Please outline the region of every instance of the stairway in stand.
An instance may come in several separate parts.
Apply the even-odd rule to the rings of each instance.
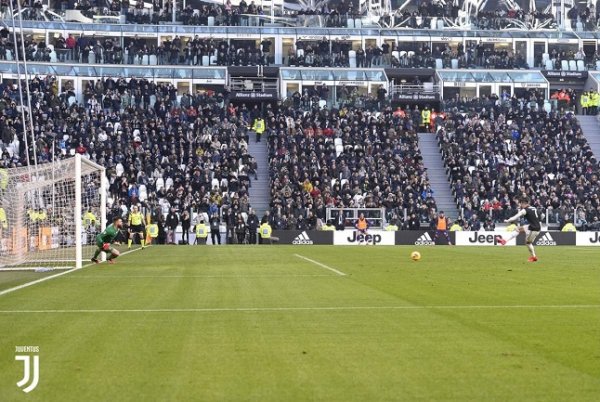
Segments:
[[[248,150],[251,156],[253,156],[256,160],[258,168],[257,167],[258,180],[254,180],[254,177],[250,177],[252,182],[249,191],[250,205],[254,210],[259,219],[263,216],[264,212],[269,209],[270,197],[268,158],[267,140],[263,134],[261,141],[257,142],[254,134],[252,134],[249,139]]]
[[[581,125],[582,131],[586,138],[597,161],[600,161],[600,123],[597,116],[577,116],[577,119]]]
[[[427,133],[419,133],[419,146],[423,159],[424,166],[426,167],[429,181],[434,192],[434,197],[438,211],[444,211],[446,216],[452,219],[456,219],[459,213],[451,187],[451,183],[448,178],[440,150],[436,138],[435,134]]]

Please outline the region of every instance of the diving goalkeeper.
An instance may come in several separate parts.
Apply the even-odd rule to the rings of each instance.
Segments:
[[[96,241],[97,249],[91,261],[95,263],[99,263],[98,257],[102,251],[110,254],[107,258],[107,262],[110,264],[114,264],[114,260],[121,254],[117,249],[113,248],[111,244],[119,234],[123,224],[121,217],[115,217],[112,224],[107,227],[103,232],[96,236]]]

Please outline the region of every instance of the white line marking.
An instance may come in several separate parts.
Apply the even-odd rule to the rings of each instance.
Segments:
[[[346,274],[338,270],[328,266],[319,262],[303,256],[298,254],[294,254],[294,256],[312,263],[326,269],[331,271],[341,276],[346,276]]]
[[[268,274],[262,275],[258,274],[256,275],[129,275],[125,276],[115,275],[83,275],[71,276],[70,279],[90,278],[92,279],[113,278],[118,279],[141,278],[213,278],[247,278],[280,277],[284,278],[291,277],[334,277],[329,274]]]
[[[222,312],[273,312],[296,311],[333,311],[356,310],[468,310],[489,310],[496,309],[500,310],[521,309],[600,309],[600,305],[446,305],[430,305],[428,306],[340,306],[318,307],[258,307],[236,308],[193,308],[147,309],[88,309],[66,310],[0,310],[0,314],[38,314],[85,313],[199,313]]]
[[[92,265],[97,265],[94,263],[89,263],[81,267],[83,268],[76,268],[45,277],[29,282],[1,291],[0,292],[0,296],[28,287],[62,276],[83,269]],[[120,254],[120,256],[126,255],[133,252],[140,250],[142,248],[138,248],[126,251]]]

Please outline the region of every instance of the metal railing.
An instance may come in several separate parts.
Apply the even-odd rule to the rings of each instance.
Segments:
[[[383,229],[385,222],[386,224],[385,213],[385,208],[327,208],[326,215],[327,221],[331,220],[335,224],[341,212],[344,215],[345,227],[353,227],[361,214],[364,214],[371,228],[378,228]]]
[[[279,85],[278,84],[278,79],[274,78],[267,78],[245,77],[238,77],[234,78],[231,78],[229,82],[230,89],[234,91],[268,92],[273,92],[278,94]]]

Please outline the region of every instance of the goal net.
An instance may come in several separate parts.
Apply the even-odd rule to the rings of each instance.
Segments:
[[[35,166],[7,169],[0,169],[0,190],[1,198],[0,221],[0,270],[44,269],[60,269],[81,268],[84,256],[90,255],[95,242],[94,237],[106,226],[106,180],[104,168],[76,154],[73,158]]]

